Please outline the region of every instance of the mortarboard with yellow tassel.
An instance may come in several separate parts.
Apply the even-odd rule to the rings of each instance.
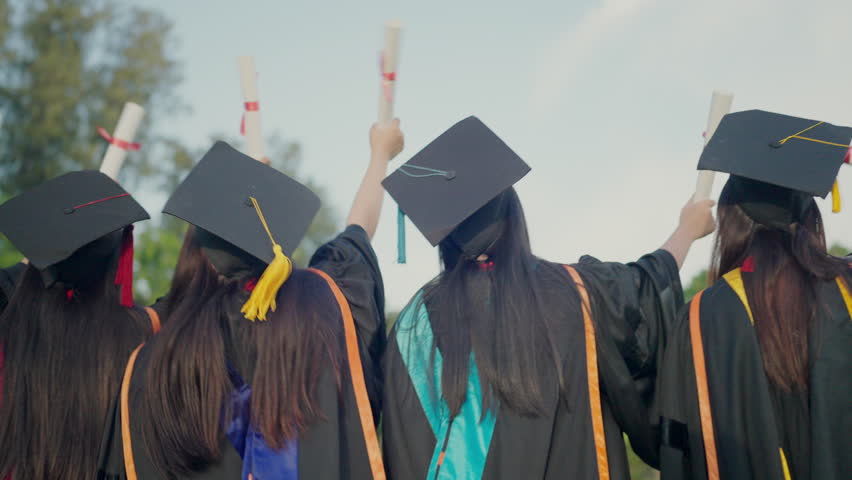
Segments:
[[[304,237],[320,207],[320,199],[310,189],[286,175],[240,152],[224,142],[216,142],[171,196],[163,211],[186,221],[243,251],[267,265],[241,311],[248,320],[266,320],[268,311],[275,311],[277,306],[275,300],[278,291],[292,273],[293,266],[290,256]]]
[[[803,198],[832,196],[832,211],[838,213],[841,209],[841,198],[837,178],[841,165],[849,163],[852,150],[852,128],[833,125],[827,122],[796,117],[759,110],[751,110],[727,114],[702,153],[698,166],[698,170],[711,170],[730,174],[735,177],[781,187],[800,194]]]

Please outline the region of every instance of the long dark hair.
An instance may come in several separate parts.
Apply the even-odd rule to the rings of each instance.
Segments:
[[[221,459],[220,445],[224,437],[223,418],[227,420],[230,414],[226,400],[233,389],[227,367],[239,368],[235,358],[229,358],[229,351],[239,350],[248,361],[240,373],[252,387],[251,420],[269,445],[279,449],[299,434],[314,420],[322,417],[315,396],[315,387],[324,369],[332,367],[340,386],[343,340],[339,309],[325,282],[317,275],[305,270],[296,270],[278,292],[277,309],[266,322],[252,322],[242,317],[239,309],[249,295],[245,288],[248,278],[230,278],[219,275],[204,254],[194,235],[189,235],[182,260],[193,264],[177,265],[173,288],[184,293],[174,303],[163,329],[151,344],[142,405],[144,422],[141,427],[148,454],[163,476],[168,478],[200,471]]]
[[[98,453],[108,411],[117,393],[125,363],[131,351],[151,333],[150,322],[143,313],[119,306],[119,293],[114,280],[118,255],[101,266],[87,271],[88,281],[75,287],[70,299],[66,288],[58,283],[45,289],[40,272],[30,265],[26,268],[6,309],[0,317],[0,344],[6,357],[2,374],[3,388],[0,413],[0,479],[12,473],[15,479],[75,478],[96,478]]]
[[[544,414],[549,400],[565,390],[561,354],[554,339],[557,317],[544,303],[544,291],[536,268],[543,263],[532,254],[523,210],[516,192],[512,188],[503,194],[507,196],[503,225],[494,242],[486,251],[489,263],[485,264],[459,254],[458,248],[451,239],[444,240],[439,247],[444,270],[437,279],[424,290],[424,300],[429,307],[430,318],[435,337],[435,346],[444,358],[441,382],[442,395],[453,415],[458,413],[464,401],[467,390],[470,356],[473,351],[483,388],[483,406],[487,409],[494,407],[498,401],[519,414],[532,416]]]
[[[840,277],[852,286],[852,268],[843,260],[827,253],[822,220],[818,207],[812,201],[804,213],[802,221],[793,224],[786,230],[765,227],[753,220],[736,204],[727,206],[721,197],[718,212],[719,229],[715,240],[710,279],[713,283],[726,273],[740,266],[749,257],[753,257],[754,273],[744,276],[744,282],[753,316],[766,374],[772,383],[786,391],[808,389],[809,329],[820,313],[821,304],[819,296],[820,284]]]

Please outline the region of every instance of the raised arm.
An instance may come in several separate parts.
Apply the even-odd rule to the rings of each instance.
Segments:
[[[712,208],[715,202],[711,200],[703,200],[695,202],[691,200],[682,208],[678,226],[661,248],[671,253],[677,263],[678,269],[682,267],[684,261],[693,242],[715,231],[715,221],[712,214]]]
[[[378,224],[384,193],[381,183],[385,176],[389,162],[402,150],[404,143],[404,137],[399,127],[399,119],[395,119],[392,123],[385,125],[374,124],[370,131],[371,158],[359,189],[356,195],[347,219],[347,225],[359,225],[366,231],[368,236],[372,239]]]

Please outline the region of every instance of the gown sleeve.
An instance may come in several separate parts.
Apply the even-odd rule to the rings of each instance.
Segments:
[[[314,254],[310,261],[310,266],[323,271],[333,279],[346,298],[350,306],[357,332],[365,381],[373,412],[374,419],[378,420],[381,407],[383,380],[381,369],[381,358],[387,342],[383,282],[376,255],[371,246],[369,237],[362,227],[355,225],[350,225],[338,236],[320,247]]]
[[[583,257],[576,266],[589,291],[598,351],[601,390],[619,425],[630,438],[633,449],[647,464],[658,466],[658,423],[652,413],[656,398],[656,377],[667,335],[675,323],[679,311],[683,305],[683,293],[676,261],[668,251],[658,250],[630,263],[602,262],[588,256]]]

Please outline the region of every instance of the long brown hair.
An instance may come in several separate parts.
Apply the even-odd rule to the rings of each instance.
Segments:
[[[316,384],[327,368],[331,368],[340,386],[343,340],[339,308],[325,282],[317,275],[305,270],[296,270],[279,291],[276,301],[279,308],[264,322],[251,322],[242,317],[240,307],[250,295],[245,288],[248,278],[230,278],[219,275],[204,254],[194,235],[189,234],[181,259],[186,265],[177,265],[172,292],[182,292],[170,306],[170,313],[162,331],[151,343],[142,404],[142,433],[148,453],[163,476],[169,478],[203,470],[221,458],[220,446],[224,436],[223,417],[226,422],[230,414],[226,400],[233,389],[227,367],[240,368],[235,362],[248,359],[241,374],[252,387],[251,421],[271,447],[281,448],[317,418],[323,418],[315,397]],[[244,352],[240,359],[228,357],[233,350]]]
[[[546,413],[550,400],[567,391],[562,365],[562,355],[554,337],[559,318],[565,311],[556,314],[544,304],[548,293],[543,275],[550,275],[551,265],[533,256],[522,206],[514,188],[506,191],[506,205],[502,229],[486,252],[493,263],[484,269],[473,259],[464,257],[450,239],[443,240],[439,246],[443,270],[437,279],[424,290],[424,298],[430,309],[430,318],[435,337],[433,349],[438,348],[443,358],[441,391],[452,415],[458,414],[464,402],[467,390],[471,352],[475,354],[477,367],[483,387],[483,408],[488,409],[502,403],[521,415],[538,416]],[[567,301],[572,297],[561,295]]]
[[[151,333],[149,320],[143,313],[119,306],[119,290],[114,283],[117,255],[99,268],[92,268],[86,285],[76,285],[72,298],[61,284],[45,288],[39,271],[31,265],[26,268],[6,309],[0,317],[0,343],[5,355],[2,398],[0,402],[0,479],[12,473],[15,480],[68,478],[73,479],[96,478],[99,448],[109,408],[118,391],[123,367],[131,351]]]
[[[805,212],[803,221],[795,223],[785,230],[762,226],[747,216],[738,205],[725,204],[721,198],[718,213],[719,230],[716,236],[709,281],[714,282],[726,273],[740,266],[750,256],[755,264],[754,273],[743,276],[766,373],[770,381],[783,390],[806,390],[808,385],[809,329],[821,312],[822,305],[819,296],[821,283],[841,278],[852,286],[852,270],[844,260],[832,256],[827,252],[822,220],[819,210],[813,201]]]

